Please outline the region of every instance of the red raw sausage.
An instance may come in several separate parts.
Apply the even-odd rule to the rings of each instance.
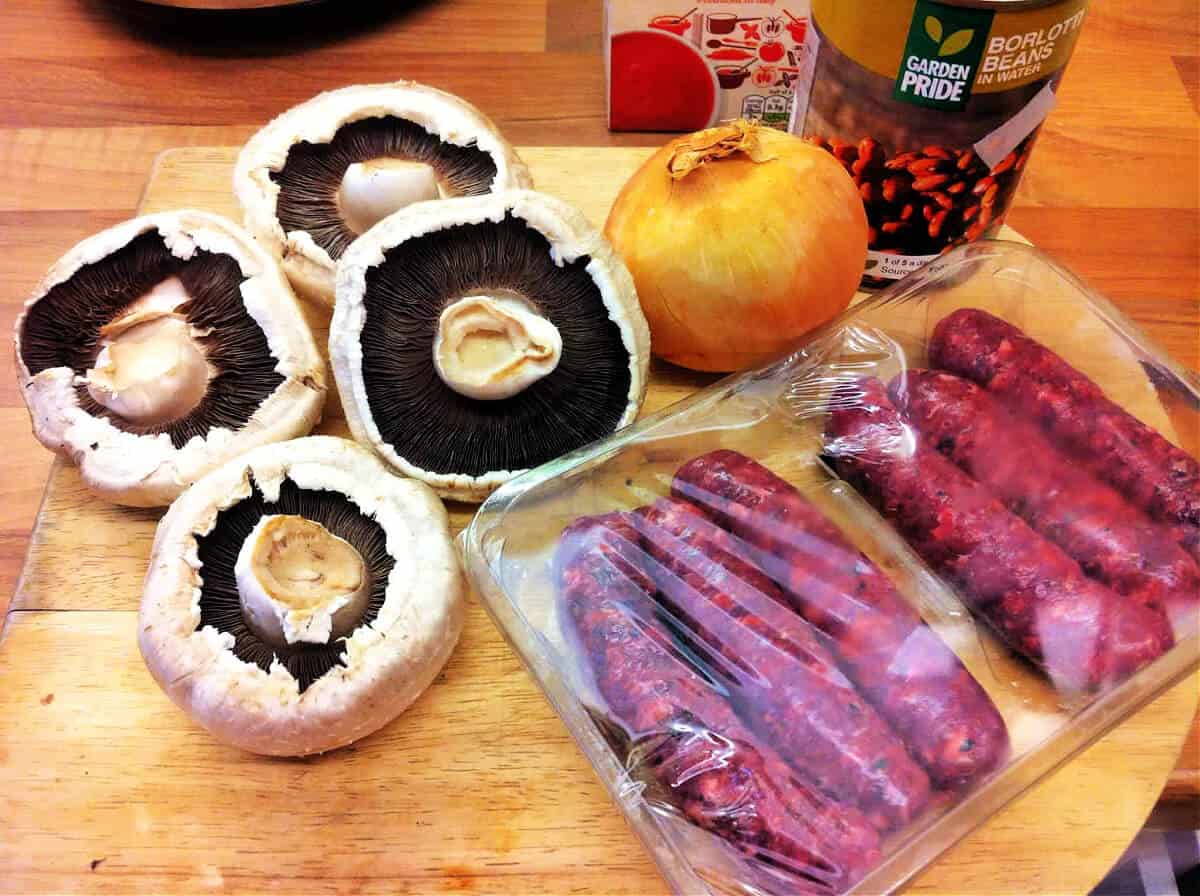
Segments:
[[[989,697],[945,643],[921,619],[875,564],[848,542],[839,529],[791,485],[754,460],[735,451],[718,450],[694,459],[677,470],[671,490],[702,508],[743,543],[756,564],[778,584],[790,607],[830,638],[850,678],[905,741],[939,787],[966,787],[1000,765],[1009,753],[1009,742],[1005,723]]]
[[[917,437],[892,404],[881,381],[871,378],[841,386],[832,397],[826,431],[826,452],[843,477],[852,483],[891,521],[928,564],[958,586],[963,598],[993,626],[1011,647],[1045,669],[1057,688],[1066,691],[1092,690],[1116,684],[1169,649],[1174,642],[1165,615],[1121,597],[1086,576],[1077,563],[1000,504],[990,492]]]
[[[745,854],[796,874],[803,891],[832,894],[846,891],[880,861],[878,833],[858,811],[828,799],[794,773],[779,755],[748,731],[729,705],[672,646],[671,637],[658,620],[648,589],[650,583],[640,568],[638,540],[624,514],[579,519],[562,534],[555,557],[558,592],[569,632],[579,644],[590,672],[614,719],[642,752],[647,769],[669,793],[672,801],[691,822],[720,836]]]
[[[1016,417],[988,392],[968,380],[944,372],[911,370],[896,377],[888,387],[893,400],[925,439],[995,494],[1011,510],[1073,557],[1085,571],[1115,590],[1149,606],[1165,610],[1177,633],[1194,624],[1200,612],[1200,568],[1175,541],[1171,529],[1150,519],[1124,497],[1064,456],[1034,425]]]
[[[1033,418],[1093,473],[1105,480],[1157,518],[1180,525],[1180,536],[1186,548],[1200,561],[1200,463],[1106,397],[1097,384],[1046,347],[1025,335],[1016,327],[980,309],[961,309],[941,320],[935,329],[929,349],[931,365],[967,377],[989,389]]]
[[[734,538],[686,502],[669,497],[637,512],[633,520],[647,551],[657,564],[649,567],[663,603],[671,609],[683,638],[696,653],[717,654],[724,668],[716,675],[742,718],[795,767],[836,800],[854,804],[882,831],[906,825],[927,805],[930,792],[929,778],[907,753],[902,742],[853,687],[814,628],[784,605],[782,596],[761,571],[749,563]]]

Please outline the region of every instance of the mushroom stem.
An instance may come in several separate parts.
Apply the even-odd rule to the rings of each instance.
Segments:
[[[189,324],[187,317],[176,310],[190,299],[179,277],[169,277],[133,303],[118,317],[100,329],[100,350],[92,367],[86,371],[83,380],[91,397],[101,405],[128,421],[151,425],[167,423],[185,416],[198,406],[206,393],[212,372],[199,338],[208,334]]]
[[[561,358],[562,338],[554,324],[537,313],[525,299],[515,293],[500,290],[491,295],[471,295],[458,300],[446,308],[440,316],[433,347],[435,367],[442,380],[457,392],[468,397],[485,400],[503,399],[517,394],[553,371]]]
[[[355,233],[362,234],[383,218],[415,202],[442,198],[446,195],[439,182],[436,171],[431,165],[404,159],[385,157],[348,165],[337,196],[339,212],[346,226]]]
[[[243,616],[248,626],[266,642],[278,648],[299,642],[323,644],[347,635],[360,623],[369,597],[369,579],[363,559],[354,547],[318,523],[296,515],[264,515],[244,541],[234,567]]]

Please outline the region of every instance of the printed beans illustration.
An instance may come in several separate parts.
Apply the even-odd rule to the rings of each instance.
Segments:
[[[1036,131],[991,169],[972,149],[957,149],[936,145],[888,156],[881,144],[869,136],[855,143],[809,136],[809,142],[832,153],[843,165],[859,187],[870,220],[869,249],[900,255],[938,255],[983,236],[989,229],[1001,223],[1036,139]]]

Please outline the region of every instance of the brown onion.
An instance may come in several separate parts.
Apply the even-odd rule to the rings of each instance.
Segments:
[[[653,354],[685,367],[708,371],[729,371],[761,363],[788,348],[801,336],[844,310],[858,287],[866,257],[868,224],[861,199],[850,177],[832,156],[798,138],[745,121],[735,121],[674,140],[650,157],[624,186],[608,218],[605,233],[631,270],[650,329]]]

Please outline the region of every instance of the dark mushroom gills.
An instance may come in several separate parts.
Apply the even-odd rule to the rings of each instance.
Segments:
[[[52,368],[69,367],[77,374],[76,391],[81,408],[91,415],[105,417],[120,429],[137,434],[167,433],[176,449],[216,428],[240,430],[283,380],[262,329],[246,309],[240,288],[245,280],[237,261],[228,255],[198,250],[186,260],[171,253],[158,231],[147,231],[110,255],[85,265],[29,308],[23,325],[20,354],[31,376]]]
[[[486,195],[420,203],[389,216],[353,243],[338,263],[336,300],[330,333],[330,357],[350,432],[401,474],[429,483],[444,498],[479,501],[514,476],[606,436],[633,420],[644,397],[650,340],[629,273],[608,243],[578,210],[551,196],[530,190],[508,190]]]
[[[231,458],[257,447],[308,433],[319,419],[326,394],[324,363],[293,292],[275,260],[243,229],[223,217],[199,210],[181,209],[132,218],[85,238],[57,260],[31,294],[15,324],[17,381],[38,442],[78,466],[84,486],[97,495],[123,505],[150,507],[169,505],[191,484]]]
[[[366,737],[398,716],[432,684],[453,650],[463,626],[466,586],[451,537],[447,511],[427,484],[392,475],[377,456],[350,440],[317,435],[258,447],[231,459],[202,477],[172,503],[156,531],[138,617],[138,646],[155,681],[182,710],[223,742],[264,755],[299,756],[329,751]]]
[[[429,472],[478,476],[490,471],[527,469],[613,432],[626,410],[630,388],[629,354],[588,270],[587,256],[561,266],[555,265],[547,238],[511,214],[501,221],[458,225],[412,239],[386,252],[384,263],[368,272],[362,338],[362,369],[370,411],[384,441],[405,459]],[[485,374],[508,366],[515,374],[486,398],[471,370],[471,357]],[[445,377],[434,362],[436,351],[440,358]]]
[[[197,538],[202,580],[199,629],[209,625],[234,637],[234,655],[267,671],[277,659],[298,682],[301,692],[333,668],[343,664],[341,639],[359,626],[372,624],[382,605],[395,560],[387,553],[385,533],[380,525],[346,497],[333,491],[304,489],[285,478],[276,502],[267,501],[256,485],[251,495],[220,512],[210,534]],[[324,608],[350,594],[350,613],[326,612],[324,620],[332,624],[313,642],[297,635],[319,636],[317,632],[305,632],[304,609]],[[281,547],[272,563],[270,542],[259,544],[264,518],[289,519],[287,523],[275,523],[285,536],[290,528],[301,543]],[[306,571],[299,568],[311,548],[324,552],[333,563],[312,562]],[[254,553],[265,552],[256,576],[249,569]],[[355,561],[361,563],[360,581],[354,583]],[[248,542],[252,557],[241,558]],[[261,584],[267,578],[276,579],[276,586]],[[288,610],[299,610],[293,625]],[[274,594],[257,595],[255,589],[269,590]],[[277,588],[279,578],[292,580]]]
[[[462,195],[477,195],[489,192],[498,170],[492,157],[475,146],[460,146],[446,142],[416,123],[392,116],[365,119],[341,126],[328,143],[298,143],[292,146],[282,169],[270,175],[279,186],[276,214],[284,232],[304,231],[336,261],[351,241],[383,217],[416,201]]]
[[[351,85],[324,92],[281,113],[251,137],[239,154],[234,173],[234,191],[245,214],[246,226],[278,261],[296,290],[306,299],[332,306],[336,293],[335,266],[352,242],[390,215],[415,204],[531,187],[529,171],[493,123],[465,99],[409,80],[388,83]]]

